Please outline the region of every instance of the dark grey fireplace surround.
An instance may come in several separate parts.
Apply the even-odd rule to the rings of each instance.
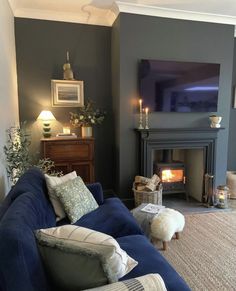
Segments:
[[[153,174],[153,156],[155,150],[170,149],[203,149],[204,159],[204,172],[214,175],[216,174],[216,165],[217,137],[219,130],[224,128],[211,128],[207,127],[205,128],[168,128],[141,130],[137,130],[139,134],[140,140],[140,167],[142,175],[149,177]]]

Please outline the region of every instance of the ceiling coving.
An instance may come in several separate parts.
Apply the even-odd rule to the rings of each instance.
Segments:
[[[210,1],[200,0],[122,0],[118,1],[108,0],[9,0],[12,9],[15,17],[20,17],[40,19],[70,22],[82,23],[98,25],[111,26],[119,13],[123,12],[172,18],[221,23],[236,25],[236,0],[214,0]]]

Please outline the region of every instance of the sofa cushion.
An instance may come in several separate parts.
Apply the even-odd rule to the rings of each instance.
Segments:
[[[108,234],[115,238],[117,237],[124,236],[132,234],[143,234],[142,230],[141,230],[136,221],[130,212],[127,208],[121,201],[119,198],[109,198],[104,200],[104,203],[98,208],[92,212],[87,214],[83,216],[74,224],[85,227],[98,231]],[[66,221],[63,222],[66,223]]]
[[[45,174],[46,183],[47,185],[49,198],[51,202],[55,212],[57,216],[57,221],[58,221],[66,217],[66,213],[65,212],[62,204],[60,200],[56,195],[55,192],[54,187],[61,184],[65,182],[76,178],[77,176],[76,172],[74,171],[72,172],[67,174],[60,177],[54,176],[52,176]]]
[[[86,291],[129,291],[133,290],[133,291],[137,290],[142,291],[153,291],[151,290],[160,291],[167,291],[163,280],[159,274],[148,274],[146,275],[126,280],[121,282],[117,282],[112,284],[110,284],[96,288],[83,290]]]
[[[126,252],[122,250],[115,239],[103,233],[86,228],[70,225],[65,225],[60,227],[36,230],[36,235],[39,247],[47,272],[54,283],[56,289],[60,288],[66,290],[74,290],[100,286],[108,282],[115,282],[133,269],[138,263],[128,256]]]
[[[98,204],[92,194],[85,185],[81,177],[77,176],[75,179],[65,182],[54,187],[55,194],[60,200],[62,204],[67,215],[72,223],[74,223],[85,214],[90,212],[98,208]]]
[[[41,196],[41,192],[35,193],[26,192],[28,193],[21,194],[11,205],[8,209],[0,222],[0,290],[7,290],[11,291],[20,290],[35,291],[48,290],[48,283],[41,261],[34,235],[34,230],[41,228],[51,227],[55,226],[55,215],[52,206],[45,196]]]
[[[121,237],[117,239],[117,240],[121,247],[123,249],[134,259],[138,262],[138,266],[129,273],[119,280],[125,280],[136,277],[151,273],[158,273],[163,279],[165,283],[166,287],[168,291],[190,291],[189,287],[187,286],[185,282],[169,263],[166,260],[160,253],[150,242],[145,236],[141,235],[131,235],[129,236]]]
[[[99,205],[103,204],[104,200],[103,190],[101,184],[97,182],[96,183],[88,184],[86,185],[90,192],[91,192],[95,199],[98,204]]]

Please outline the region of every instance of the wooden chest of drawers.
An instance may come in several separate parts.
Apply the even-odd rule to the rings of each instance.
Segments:
[[[41,139],[41,156],[44,158],[49,158],[55,162],[56,169],[63,171],[63,174],[65,174],[75,170],[79,176],[81,176],[85,183],[90,183],[94,182],[94,138],[79,138],[73,139],[51,138],[48,139]]]

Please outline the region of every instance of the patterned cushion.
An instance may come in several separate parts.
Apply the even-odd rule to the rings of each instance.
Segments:
[[[115,282],[133,269],[138,263],[130,257],[120,247],[116,240],[109,235],[89,229],[73,225],[64,225],[64,226],[38,230],[36,233],[40,252],[48,274],[56,287],[65,290],[79,290],[103,285],[109,283]]]
[[[57,217],[57,221],[58,221],[66,217],[66,214],[61,203],[59,199],[55,194],[54,187],[65,182],[73,179],[77,177],[77,175],[75,171],[72,172],[67,174],[61,177],[51,176],[45,174],[45,177],[48,190],[49,198],[51,202]]]
[[[153,290],[158,291],[167,291],[165,284],[162,278],[159,274],[148,274],[143,276],[127,280],[124,281],[111,284],[100,287],[89,289],[83,290],[86,291],[135,291],[149,291]]]
[[[91,193],[85,185],[82,179],[79,176],[74,179],[61,184],[54,187],[55,194],[60,200],[63,205],[65,211],[69,218],[72,224],[74,223],[84,215],[98,208],[98,204]]]

